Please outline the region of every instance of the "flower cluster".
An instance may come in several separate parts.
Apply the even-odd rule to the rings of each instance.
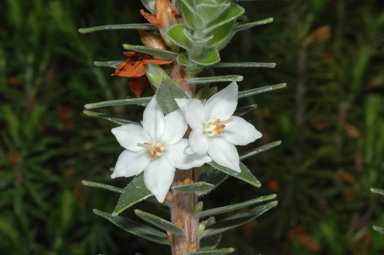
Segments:
[[[241,172],[239,165],[239,155],[234,145],[246,145],[261,137],[261,133],[257,131],[255,127],[243,119],[233,115],[237,106],[238,92],[238,85],[234,82],[214,95],[204,103],[197,99],[176,99],[179,109],[164,116],[155,98],[150,101],[144,111],[142,125],[129,124],[112,129],[112,132],[116,137],[121,146],[126,149],[120,155],[111,177],[131,177],[144,172],[144,183],[159,202],[163,202],[168,191],[173,181],[176,168],[183,170],[201,166],[213,160],[217,163],[238,172]],[[183,138],[189,126],[192,130],[188,139]]]

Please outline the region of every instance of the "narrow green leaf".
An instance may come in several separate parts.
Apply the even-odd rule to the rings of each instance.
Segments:
[[[281,89],[286,87],[286,83],[281,83],[279,84],[266,86],[258,88],[242,91],[239,92],[238,97],[239,99],[263,93],[268,92],[275,90]]]
[[[137,222],[130,219],[117,216],[112,216],[111,214],[95,209],[92,211],[97,215],[98,215],[108,220],[117,226],[126,231],[130,233],[153,242],[161,244],[166,244],[170,245],[169,241],[166,238],[166,234],[161,232],[156,229],[146,225]]]
[[[379,226],[374,225],[373,228],[374,230],[382,234],[384,234],[384,228]]]
[[[224,249],[219,249],[207,251],[202,251],[189,253],[186,255],[223,255],[232,253],[236,250],[233,248],[222,248]]]
[[[148,23],[144,23],[142,24],[123,24],[105,25],[97,26],[86,28],[80,28],[77,30],[81,33],[89,33],[98,31],[111,30],[154,30],[158,29],[158,28]]]
[[[262,146],[254,149],[240,156],[240,160],[242,160],[258,154],[271,149],[280,145],[281,144],[281,140],[277,141],[275,141],[273,142]]]
[[[215,188],[215,186],[209,183],[203,182],[196,182],[194,183],[177,186],[172,187],[173,190],[182,192],[186,193],[197,192],[199,196],[200,195],[205,194],[209,192],[213,189]]]
[[[102,67],[109,67],[114,69],[118,68],[123,61],[95,61],[94,64],[95,66]]]
[[[86,186],[91,187],[99,188],[115,192],[119,193],[123,193],[123,189],[109,185],[108,185],[101,183],[94,182],[90,181],[82,180],[81,183]]]
[[[384,197],[384,190],[383,189],[371,188],[371,192],[374,193],[381,195],[383,195]]]
[[[144,46],[136,45],[123,44],[123,48],[127,50],[131,50],[133,51],[151,55],[156,56],[158,56],[166,59],[170,59],[175,61],[179,54],[175,53],[171,51],[154,48]]]
[[[233,177],[237,178],[250,184],[258,188],[262,187],[261,186],[261,184],[256,178],[245,165],[241,162],[240,161],[240,166],[241,172],[239,173],[233,170],[226,167],[220,165],[213,161],[210,164],[209,162],[210,165],[219,170]]]
[[[227,174],[221,171],[211,168],[211,169],[202,173],[198,175],[198,181],[201,181],[212,184],[213,185],[216,187],[220,185],[228,176]]]
[[[184,230],[178,226],[170,222],[155,215],[136,209],[134,212],[135,212],[135,214],[145,221],[159,228],[173,233],[177,235],[180,235],[184,233]]]
[[[226,206],[216,208],[202,211],[197,214],[196,213],[196,217],[203,217],[226,213],[238,210],[248,206],[266,201],[271,200],[276,198],[276,194],[272,194],[270,195],[264,196],[246,201],[244,202],[233,204]]]
[[[267,204],[256,207],[246,212],[239,213],[237,214],[224,219],[211,226],[207,229],[204,232],[202,236],[216,235],[216,234],[224,232],[232,229],[242,225],[248,222],[253,220],[266,212],[277,205],[277,201],[274,201]]]
[[[191,59],[194,63],[205,66],[215,64],[220,61],[220,57],[217,49],[213,48],[205,48],[199,55],[195,56],[191,56]]]
[[[215,82],[227,82],[238,81],[238,82],[242,81],[244,77],[240,75],[225,75],[223,76],[215,76],[209,77],[193,78],[189,79],[188,82],[189,84],[193,84],[193,85],[210,83]]]
[[[213,235],[201,238],[200,241],[200,251],[209,251],[215,249],[219,244],[221,240],[221,234],[216,234],[218,235]]]
[[[256,26],[265,25],[273,22],[274,19],[272,18],[268,18],[263,20],[253,22],[245,23],[235,26],[232,31],[235,32],[239,32]]]
[[[218,68],[275,68],[276,64],[277,63],[270,63],[252,62],[221,62],[219,63],[214,65],[211,67]]]
[[[88,116],[93,117],[94,117],[110,121],[117,124],[121,125],[134,124],[139,125],[138,123],[131,121],[118,118],[109,116],[105,114],[91,111],[85,110],[84,109],[83,113]]]
[[[175,103],[175,98],[190,98],[188,94],[176,84],[171,80],[168,78],[164,78],[161,83],[159,89],[157,90],[156,97],[158,104],[165,114],[167,114],[178,109],[178,106],[176,102]]]
[[[94,103],[87,104],[83,107],[86,109],[94,109],[99,108],[112,106],[131,105],[139,105],[146,106],[148,103],[152,98],[153,97],[142,97],[140,98],[132,98],[126,99],[112,100]]]
[[[143,174],[140,174],[140,175],[134,178],[126,187],[121,195],[112,215],[115,216],[121,213],[125,210],[137,203],[151,196],[152,196],[152,194],[146,187],[144,183],[144,179]]]
[[[234,114],[236,116],[240,116],[244,115],[249,112],[257,108],[257,105],[255,104],[253,104],[251,105],[239,108],[237,108]]]
[[[173,26],[167,31],[167,34],[171,39],[174,43],[183,48],[189,50],[193,47],[193,44],[192,43],[186,35],[185,32],[185,26],[184,26],[180,24],[177,24]]]

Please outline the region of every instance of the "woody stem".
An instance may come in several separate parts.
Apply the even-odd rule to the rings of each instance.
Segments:
[[[198,251],[199,242],[198,235],[198,221],[194,216],[194,207],[197,201],[197,197],[196,193],[185,193],[177,191],[172,191],[173,199],[173,205],[171,209],[172,222],[185,230],[182,235],[173,235],[171,239],[173,255],[184,255],[190,252]],[[171,70],[171,79],[192,97],[194,96],[194,87],[188,84],[184,77],[184,67],[177,64],[174,64]],[[195,171],[193,168],[188,170],[182,170],[176,169],[175,177],[173,186],[177,186],[189,183],[195,182]]]

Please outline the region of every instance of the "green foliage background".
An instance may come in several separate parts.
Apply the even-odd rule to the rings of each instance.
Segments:
[[[381,198],[370,193],[369,187],[384,187],[384,75],[382,71],[384,67],[384,11],[380,0],[282,0],[270,1],[242,2],[250,21],[274,17],[275,23],[239,33],[221,55],[223,61],[244,61],[277,62],[276,69],[233,70],[246,77],[239,85],[242,90],[282,82],[289,83],[286,89],[247,99],[249,103],[257,103],[258,109],[244,116],[254,123],[264,135],[257,146],[281,139],[283,145],[245,162],[264,186],[257,190],[242,182],[231,179],[203,199],[206,206],[221,206],[272,193],[278,193],[279,206],[257,220],[225,235],[222,241],[223,247],[237,247],[235,254],[333,254],[382,254],[384,250],[383,237],[372,229],[372,224],[384,226],[384,205]],[[60,0],[1,0],[0,8],[0,254],[136,254],[168,254],[170,248],[152,244],[124,232],[91,212],[94,207],[111,212],[119,196],[107,192],[82,186],[80,180],[87,179],[125,187],[126,180],[110,180],[109,168],[113,167],[121,149],[110,132],[114,124],[84,116],[82,112],[84,104],[105,100],[133,97],[126,78],[109,76],[113,70],[94,67],[92,61],[123,60],[122,43],[140,44],[137,31],[111,31],[82,35],[77,32],[77,28],[106,24],[137,23],[145,22],[138,12],[141,7],[140,1],[104,0],[92,1]],[[142,108],[115,107],[104,111],[115,116],[136,120],[141,118]],[[142,207],[151,206],[143,202]]]

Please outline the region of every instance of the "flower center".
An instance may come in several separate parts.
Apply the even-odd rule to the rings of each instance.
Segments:
[[[151,142],[147,142],[143,144],[142,143],[138,143],[137,146],[146,148],[147,150],[147,154],[153,159],[159,158],[160,157],[165,153],[165,149],[163,145],[164,144]]]
[[[219,119],[213,119],[206,122],[204,126],[204,134],[211,137],[214,136],[221,134],[225,134],[224,133],[225,124],[232,122],[233,120],[231,117],[230,119],[222,121]]]

